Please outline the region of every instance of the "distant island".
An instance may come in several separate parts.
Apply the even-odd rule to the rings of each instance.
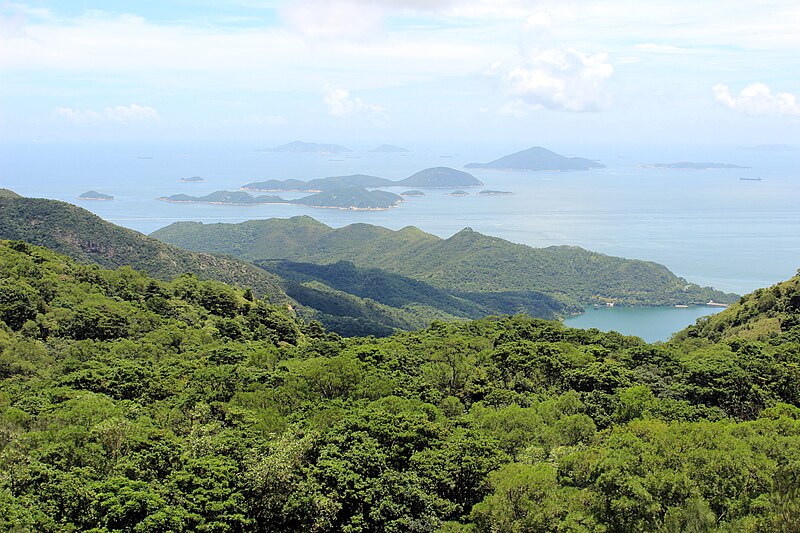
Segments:
[[[421,197],[425,196],[425,193],[421,191],[417,190],[411,190],[400,193],[401,196],[414,197]]]
[[[240,190],[266,192],[306,192],[315,193],[345,187],[354,187],[375,188],[395,185],[393,181],[375,176],[360,174],[336,176],[314,179],[307,182],[295,179],[279,180],[274,179],[261,182],[254,182],[243,185]]]
[[[264,152],[279,153],[305,153],[328,154],[333,154],[350,153],[353,151],[340,145],[332,144],[322,144],[310,142],[294,141],[294,142],[263,150]]]
[[[295,200],[291,203],[314,207],[353,210],[385,210],[395,206],[404,200],[400,195],[384,191],[369,191],[362,187],[343,187],[341,188],[322,192]]]
[[[199,176],[194,176],[190,177],[187,177],[181,178],[177,181],[181,182],[190,183],[203,182],[207,181],[205,179]]]
[[[321,178],[305,181],[295,179],[279,180],[273,179],[265,181],[247,183],[240,188],[244,191],[271,192],[300,192],[317,193],[347,187],[377,188],[397,186],[407,186],[425,188],[445,188],[482,186],[483,184],[469,173],[446,167],[436,167],[420,171],[403,180],[395,181],[371,175],[359,174]]]
[[[697,170],[720,169],[746,169],[751,167],[742,166],[734,164],[707,162],[678,162],[674,163],[661,163],[646,165],[641,165],[646,168],[659,168],[680,169]]]
[[[468,163],[464,168],[482,168],[500,170],[531,171],[575,171],[605,168],[603,164],[588,159],[577,157],[566,157],[544,148],[536,146],[486,163]]]
[[[94,190],[90,190],[78,196],[78,199],[82,200],[105,201],[109,201],[114,200],[114,196],[98,192]]]
[[[387,144],[383,144],[369,151],[372,153],[408,153],[411,151],[406,148],[394,145]]]
[[[469,194],[468,192],[461,190],[457,190],[450,193],[449,192],[449,196],[454,196],[459,197],[464,196],[468,196]]]
[[[220,205],[252,205],[272,203],[288,203],[288,201],[277,196],[269,196],[265,195],[259,196],[253,196],[246,192],[242,191],[217,191],[208,195],[199,197],[181,194],[158,198],[158,200],[175,203],[204,203]]]
[[[513,195],[516,193],[508,191],[488,190],[484,190],[475,194],[481,196],[508,196]]]
[[[243,191],[217,191],[205,196],[192,196],[184,194],[179,194],[158,198],[158,200],[174,203],[199,203],[219,205],[248,206],[266,204],[289,204],[323,208],[331,208],[353,210],[384,210],[394,206],[403,201],[401,196],[383,191],[370,191],[361,187],[341,187],[310,195],[296,200],[287,200],[278,196],[266,195],[255,196]]]
[[[447,167],[435,167],[422,170],[405,179],[394,182],[394,185],[427,188],[437,188],[470,187],[481,186],[484,184],[469,173]]]

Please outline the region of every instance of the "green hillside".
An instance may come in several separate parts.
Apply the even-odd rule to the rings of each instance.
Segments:
[[[86,210],[67,203],[53,200],[28,198],[0,198],[0,238],[17,240],[48,247],[84,263],[93,263],[106,268],[129,266],[143,271],[161,280],[169,280],[186,273],[194,273],[201,279],[214,279],[246,288],[251,288],[259,295],[264,295],[276,301],[286,300],[277,277],[240,260],[203,253],[188,252],[131,230],[107,222]]]
[[[247,260],[285,260],[323,264],[346,261],[363,268],[375,267],[421,281],[441,289],[465,292],[508,292],[531,291],[547,293],[571,304],[588,304],[610,300],[629,305],[668,305],[682,303],[704,303],[711,299],[720,302],[733,302],[737,296],[694,285],[674,275],[664,266],[651,262],[618,258],[567,246],[535,248],[480,234],[467,228],[447,239],[441,239],[412,227],[396,231],[365,224],[353,224],[336,230],[307,217],[251,221],[239,224],[206,224],[191,222],[176,223],[153,233],[152,237],[192,250],[229,254]]]
[[[384,338],[342,338],[324,332],[319,325],[298,323],[285,308],[254,299],[250,293],[189,275],[164,283],[128,268],[104,270],[22,242],[0,242],[0,530],[34,532],[89,531],[294,531],[339,532],[400,531],[497,532],[504,531],[723,532],[797,531],[800,527],[800,372],[800,344],[792,329],[766,340],[731,338],[698,346],[696,338],[657,346],[617,334],[566,328],[560,323],[517,317],[432,325],[427,330]],[[779,312],[798,317],[793,307]]]
[[[680,339],[701,338],[716,341],[739,338],[764,340],[777,338],[783,335],[793,335],[800,338],[800,270],[797,275],[791,279],[768,288],[760,289],[739,299],[740,300],[721,313],[704,318],[678,335]]]

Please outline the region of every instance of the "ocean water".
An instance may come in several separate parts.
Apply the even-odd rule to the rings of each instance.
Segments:
[[[27,196],[57,199],[77,204],[114,223],[148,234],[175,221],[238,222],[250,219],[309,215],[335,228],[359,221],[397,229],[410,225],[446,238],[465,227],[531,246],[573,245],[607,254],[659,262],[689,281],[740,294],[792,277],[800,265],[800,151],[776,151],[714,146],[547,146],[564,155],[577,155],[602,161],[608,168],[584,172],[510,172],[470,169],[490,189],[512,191],[514,196],[480,197],[451,197],[448,190],[427,190],[424,198],[411,198],[391,211],[350,211],[286,205],[232,206],[165,203],[155,198],[180,193],[202,195],[218,190],[236,190],[247,182],[271,179],[309,179],[358,172],[399,180],[419,170],[439,165],[461,169],[468,162],[487,161],[525,147],[504,145],[412,146],[413,154],[375,154],[355,145],[353,154],[341,155],[263,153],[264,145],[227,143],[95,144],[0,144],[0,185]],[[686,170],[646,168],[642,165],[680,161],[727,162],[749,167],[745,169]],[[90,189],[116,196],[113,202],[79,201],[75,197]],[[620,331],[637,316],[652,314],[653,309],[615,313]],[[180,183],[178,179],[198,175],[207,179],[202,183]],[[662,340],[681,327],[670,325],[663,328]],[[675,316],[689,316],[682,310],[669,310]],[[662,314],[652,320],[664,322]],[[300,196],[284,193],[285,198]]]

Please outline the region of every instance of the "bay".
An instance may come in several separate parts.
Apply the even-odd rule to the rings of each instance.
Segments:
[[[618,307],[587,307],[583,314],[571,316],[564,319],[564,325],[571,327],[585,329],[595,328],[601,331],[616,331],[625,335],[635,335],[649,342],[667,341],[675,333],[696,322],[699,318],[715,314],[724,309],[720,307],[706,306],[690,306],[686,308],[664,307]]]

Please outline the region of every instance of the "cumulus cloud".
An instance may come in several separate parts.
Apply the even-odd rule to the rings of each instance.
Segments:
[[[143,122],[155,122],[160,121],[160,117],[155,109],[149,106],[141,106],[136,104],[132,104],[128,106],[123,106],[107,107],[101,111],[87,110],[77,110],[67,107],[58,107],[54,112],[54,116],[75,123],[98,123],[105,122],[123,124],[127,124]]]
[[[800,106],[795,95],[788,92],[773,94],[768,86],[762,83],[755,83],[747,86],[738,95],[734,96],[726,85],[718,84],[713,88],[716,99],[730,109],[750,115],[766,115],[789,116],[793,117],[800,116]]]
[[[581,112],[602,110],[608,106],[610,99],[603,87],[604,83],[612,74],[614,70],[605,53],[590,55],[571,48],[537,48],[528,52],[522,62],[509,66],[500,63],[493,66],[493,70],[500,73],[509,95],[517,104],[523,103],[538,109],[544,108],[564,111]]]
[[[356,97],[352,97],[347,89],[337,88],[327,84],[324,89],[324,101],[328,107],[331,115],[341,117],[357,114],[368,114],[382,116],[385,110],[385,107],[367,103]]]

